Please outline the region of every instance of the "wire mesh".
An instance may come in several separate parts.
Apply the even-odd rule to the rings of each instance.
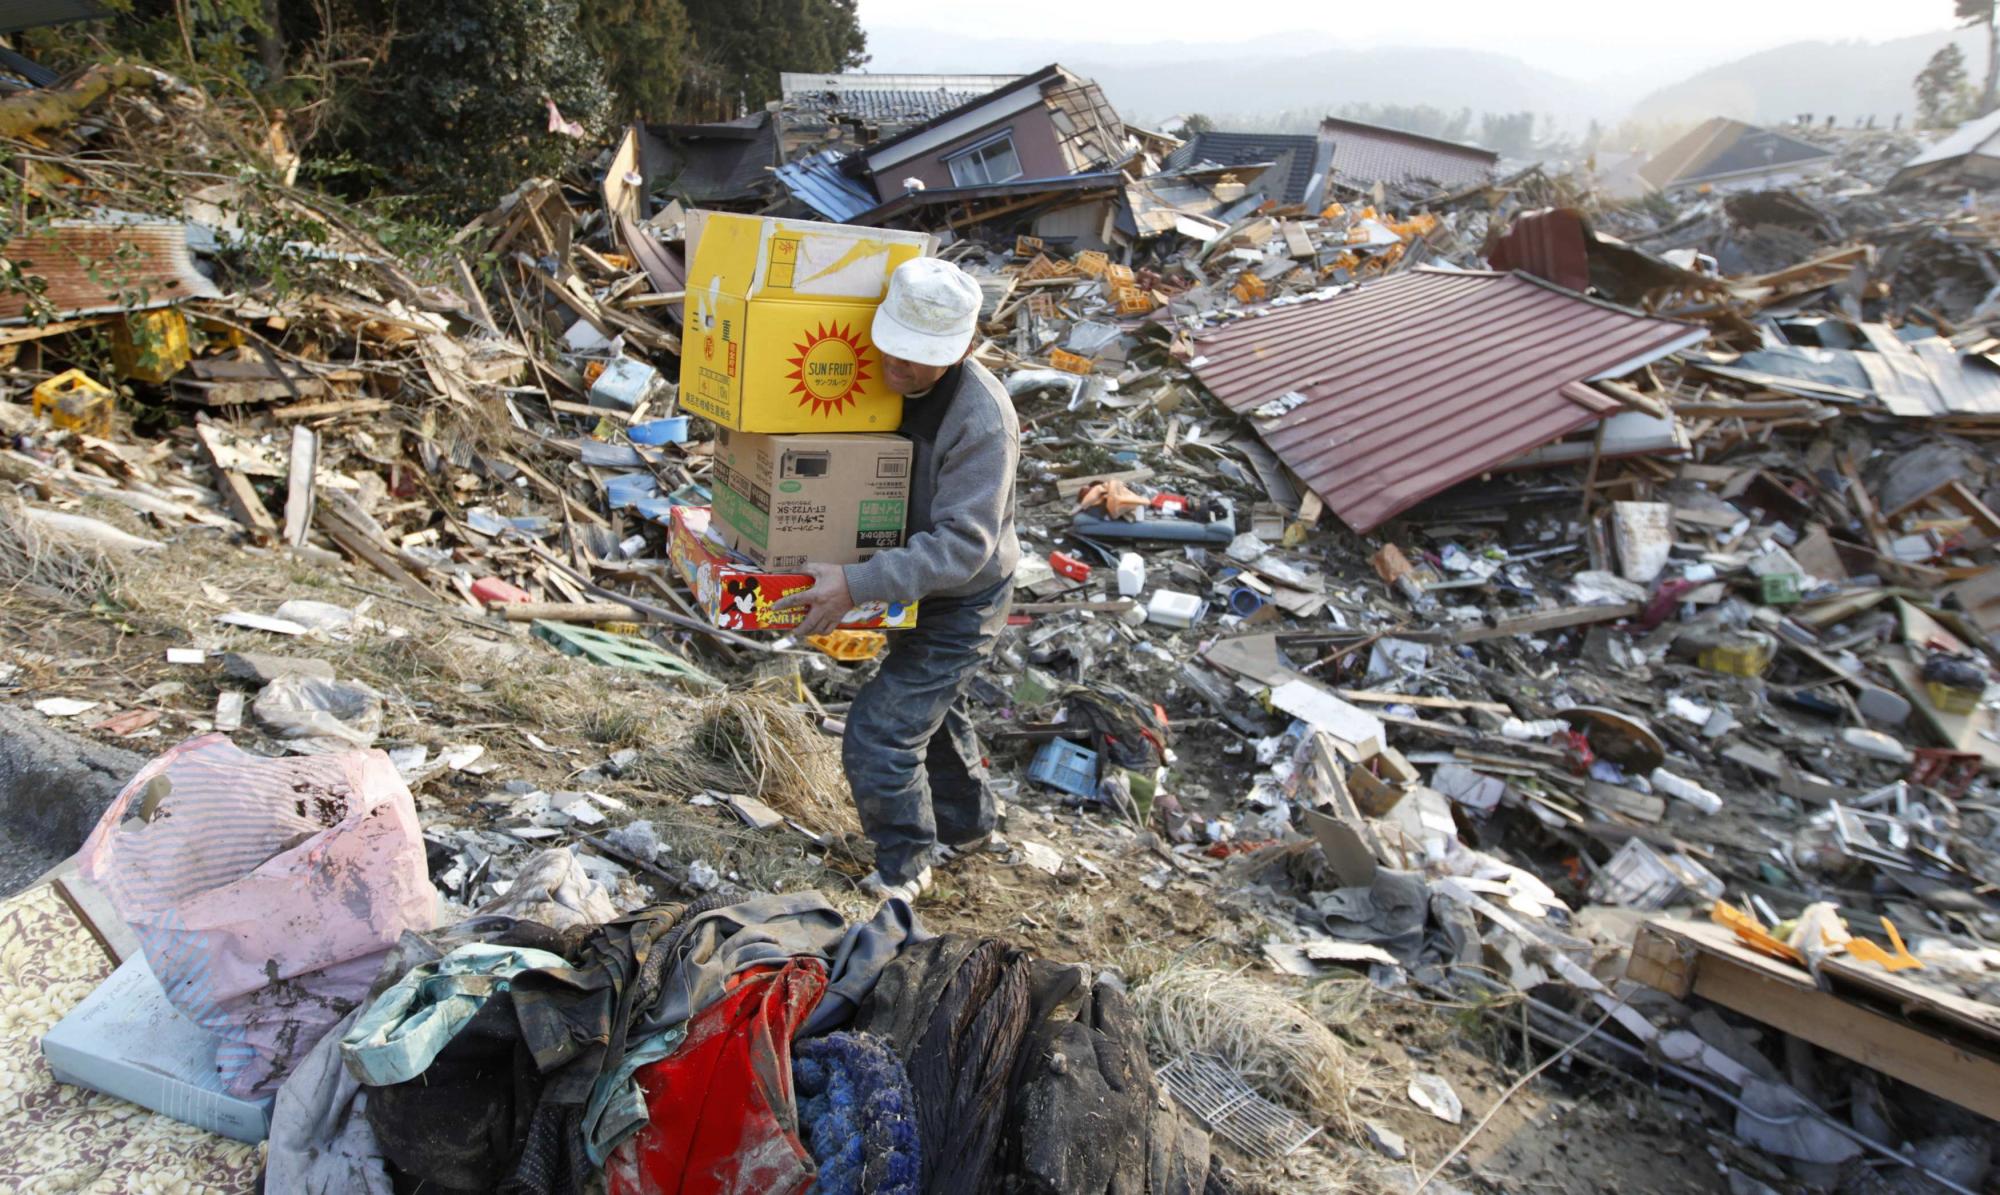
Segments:
[[[1241,1075],[1213,1056],[1191,1052],[1167,1063],[1156,1074],[1181,1107],[1246,1154],[1256,1157],[1277,1158],[1289,1155],[1307,1143],[1320,1130],[1256,1093]]]

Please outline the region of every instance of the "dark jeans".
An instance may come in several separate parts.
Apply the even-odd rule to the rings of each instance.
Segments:
[[[1007,617],[1012,590],[1011,577],[988,590],[965,598],[925,598],[920,605],[916,628],[890,634],[890,647],[875,676],[856,695],[847,718],[842,763],[865,831],[876,846],[877,872],[893,883],[912,879],[924,868],[935,843],[963,844],[993,830],[997,816],[979,741],[965,712],[962,689],[974,671],[991,653]]]

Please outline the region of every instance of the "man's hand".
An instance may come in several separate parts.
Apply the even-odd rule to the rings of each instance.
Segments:
[[[836,629],[840,621],[854,608],[843,567],[836,565],[806,564],[801,571],[811,576],[814,582],[810,588],[788,596],[773,605],[777,609],[805,608],[806,612],[795,633],[801,637],[823,634]]]

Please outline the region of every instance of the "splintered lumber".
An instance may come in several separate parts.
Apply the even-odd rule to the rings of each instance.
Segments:
[[[1461,643],[1474,642],[1522,634],[1536,634],[1634,617],[1641,612],[1642,604],[1634,602],[1603,605],[1575,606],[1498,620],[1498,625],[1474,627],[1459,631],[1451,636],[1453,642]]]
[[[611,602],[579,603],[566,602],[516,602],[512,603],[496,603],[493,608],[500,610],[508,622],[534,621],[589,622],[627,622],[633,620],[634,610],[622,604]]]
[[[1080,611],[1121,612],[1131,609],[1136,603],[1132,598],[1111,600],[1027,602],[1013,604],[1010,608],[1013,612],[1023,614],[1049,614]]]
[[[1682,1000],[1695,994],[1994,1120],[2000,1118],[2000,1010],[1913,983],[1871,965],[1834,957],[1821,963],[1822,991],[1808,970],[1764,956],[1741,944],[1730,930],[1709,922],[1657,919],[1643,924],[1635,937],[1626,976]]]
[[[1063,499],[1074,499],[1090,486],[1100,481],[1118,481],[1128,483],[1144,482],[1153,476],[1153,470],[1144,466],[1130,470],[1097,473],[1077,478],[1057,479],[1056,486],[1058,494]]]
[[[242,528],[254,538],[267,543],[279,537],[280,528],[247,476],[231,465],[233,454],[221,439],[222,433],[213,424],[196,424],[196,437],[209,461],[214,476],[216,489]]]
[[[412,596],[429,605],[441,605],[444,599],[405,570],[392,553],[372,538],[367,530],[352,522],[330,504],[320,504],[314,512],[314,524],[345,552],[366,564],[394,582]]]
[[[304,426],[294,426],[292,435],[283,536],[285,544],[295,547],[302,546],[312,522],[315,505],[315,477],[319,455],[318,435]]]

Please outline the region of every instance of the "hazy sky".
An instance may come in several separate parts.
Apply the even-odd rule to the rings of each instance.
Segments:
[[[1092,43],[1229,42],[1308,31],[1354,46],[1432,44],[1493,50],[1578,79],[1607,79],[1628,71],[1648,73],[1704,67],[1787,42],[1814,39],[1884,40],[1943,29],[1952,23],[1953,0],[1815,0],[1811,3],[1764,0],[1678,0],[1672,3],[1635,3],[1630,0],[1540,0],[1511,4],[1482,0],[1421,0],[1417,3],[1360,5],[1328,0],[1254,0],[1246,5],[1197,0],[858,0],[863,28],[932,29],[966,39],[954,48],[962,54],[974,51],[980,38],[1057,38],[1078,45],[1072,57],[1087,61]],[[918,70],[919,62],[878,61],[871,70]],[[885,39],[885,47],[908,45],[903,39]]]

